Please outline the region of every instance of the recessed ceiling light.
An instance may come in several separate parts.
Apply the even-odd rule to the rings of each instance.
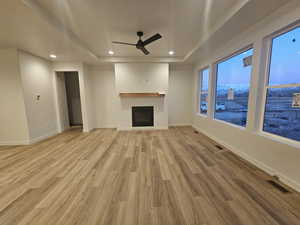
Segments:
[[[169,55],[174,55],[176,53],[173,51],[169,51]]]
[[[54,58],[53,59],[57,58],[57,56],[53,54],[50,54],[50,58]]]
[[[108,51],[109,56],[110,55],[114,55],[114,53],[111,49],[110,51]]]

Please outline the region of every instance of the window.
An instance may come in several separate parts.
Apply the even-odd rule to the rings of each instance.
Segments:
[[[215,119],[221,120],[230,123],[241,126],[246,126],[247,120],[248,104],[249,90],[252,68],[252,61],[253,49],[250,49],[243,52],[228,59],[217,64],[217,80],[215,100],[215,114],[214,112]]]
[[[208,68],[201,71],[200,70],[199,79],[199,88],[200,86],[199,95],[199,112],[204,115],[207,115],[208,103],[208,97],[209,79],[209,68]]]
[[[299,27],[272,39],[271,49],[272,49],[270,58],[269,73],[269,78],[266,89],[266,100],[263,125],[263,131],[294,140],[300,141],[300,67],[299,69],[300,61],[300,27]]]

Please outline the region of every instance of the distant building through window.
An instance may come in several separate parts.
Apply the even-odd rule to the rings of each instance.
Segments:
[[[253,48],[243,52],[228,59],[217,64],[217,80],[215,100],[215,114],[214,112],[215,119],[221,120],[230,123],[240,126],[246,126],[247,120],[248,105],[249,89],[251,77],[252,67],[252,62]]]
[[[207,115],[208,105],[208,98],[209,80],[209,68],[203,69],[205,70],[200,71],[199,78],[199,88],[200,86],[199,95],[199,101],[200,99],[199,108],[199,112],[202,114]]]
[[[300,29],[299,27],[272,39],[272,49],[269,72],[269,79],[267,87],[266,101],[263,125],[263,131],[294,140],[300,141]]]

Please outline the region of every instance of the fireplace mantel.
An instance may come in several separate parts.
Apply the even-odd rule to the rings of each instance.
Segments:
[[[165,93],[153,92],[146,92],[144,93],[119,93],[119,96],[122,97],[165,97]]]

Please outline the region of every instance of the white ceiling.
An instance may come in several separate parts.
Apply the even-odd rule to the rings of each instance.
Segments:
[[[1,29],[0,40],[0,47],[16,47],[46,58],[53,53],[57,55],[59,60],[83,61],[94,64],[103,62],[122,61],[154,61],[181,62],[187,60],[201,45],[207,39],[250,2],[250,0],[7,0],[1,3],[0,14],[0,25]],[[145,38],[159,32],[164,37],[147,47],[152,55],[146,56],[131,46],[112,45],[111,41],[137,42],[136,33],[139,29],[145,32]],[[261,4],[272,1],[272,7],[260,9],[263,16],[288,1],[286,0],[263,0]],[[171,58],[168,54],[168,50],[174,50],[177,54]],[[113,57],[108,56],[108,50],[112,50],[116,53]],[[246,17],[245,20],[255,23],[255,19]],[[258,3],[255,7],[261,7]]]

